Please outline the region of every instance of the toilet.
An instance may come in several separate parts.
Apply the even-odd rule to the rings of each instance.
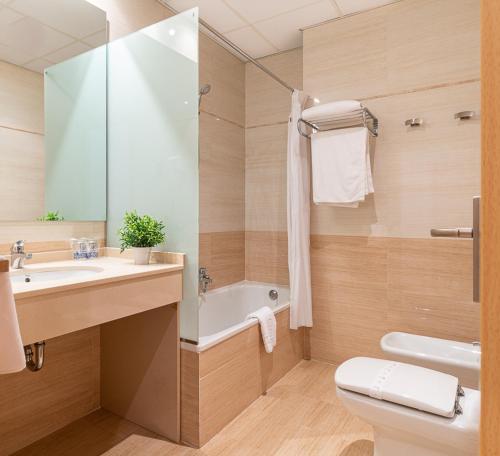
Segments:
[[[460,387],[457,377],[422,367],[393,361],[362,357],[348,360],[338,367],[335,377],[337,395],[347,409],[354,415],[373,426],[374,430],[374,456],[475,456],[479,454],[480,391]]]

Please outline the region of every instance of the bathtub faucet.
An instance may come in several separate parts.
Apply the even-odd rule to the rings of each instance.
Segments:
[[[199,285],[201,293],[206,293],[210,284],[213,283],[213,279],[209,276],[207,268],[201,267],[199,269]]]

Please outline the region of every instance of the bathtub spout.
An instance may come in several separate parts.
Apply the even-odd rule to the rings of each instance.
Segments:
[[[207,268],[201,267],[199,269],[199,288],[201,293],[203,294],[207,292],[208,288],[209,285],[213,283],[213,279],[209,276]]]

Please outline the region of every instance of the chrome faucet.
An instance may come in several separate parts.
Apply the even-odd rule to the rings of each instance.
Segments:
[[[213,279],[209,276],[207,268],[201,267],[199,269],[199,285],[201,293],[206,293],[210,284],[213,283]]]
[[[12,269],[21,269],[24,267],[24,263],[26,259],[32,259],[32,253],[26,253],[24,249],[25,245],[23,240],[17,240],[11,247],[11,257],[10,264]]]

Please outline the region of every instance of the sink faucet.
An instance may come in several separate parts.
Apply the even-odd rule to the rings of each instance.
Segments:
[[[200,267],[199,270],[199,284],[201,293],[206,293],[208,289],[208,287],[213,281],[213,280],[209,275],[207,269],[208,268]]]
[[[32,253],[27,254],[24,249],[24,240],[17,240],[11,247],[11,259],[10,264],[12,269],[21,269],[24,267],[24,263],[26,259],[32,259]]]

